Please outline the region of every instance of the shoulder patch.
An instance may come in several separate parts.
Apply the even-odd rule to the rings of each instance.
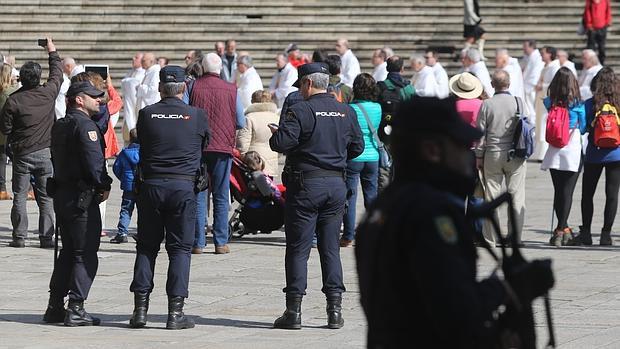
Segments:
[[[453,245],[457,243],[458,239],[458,233],[454,224],[453,220],[448,216],[440,216],[433,219],[438,233],[442,240],[448,244]]]
[[[296,118],[296,116],[294,112],[289,109],[285,115],[285,119],[288,120],[292,120]]]
[[[88,136],[91,141],[96,142],[98,140],[97,131],[88,131]]]

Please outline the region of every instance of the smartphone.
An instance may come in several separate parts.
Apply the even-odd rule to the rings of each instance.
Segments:
[[[84,68],[85,72],[94,72],[100,75],[103,79],[104,80],[106,80],[109,74],[109,66],[107,65],[84,65]]]
[[[268,126],[269,127],[273,129],[278,129],[279,127],[279,125],[274,123],[269,123]]]
[[[42,47],[46,47],[48,43],[48,40],[46,39],[38,39],[37,42],[38,42],[38,46]]]

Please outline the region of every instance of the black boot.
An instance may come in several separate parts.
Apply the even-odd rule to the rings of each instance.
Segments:
[[[281,317],[275,320],[274,324],[274,328],[285,329],[301,329],[301,309],[302,295],[298,294],[286,294],[286,309]]]
[[[46,311],[43,317],[43,321],[47,323],[60,323],[64,322],[64,320],[66,313],[64,306],[64,301],[62,297],[54,297],[50,296],[50,297]]]
[[[72,327],[79,326],[96,326],[100,324],[100,319],[93,317],[84,310],[83,304],[83,300],[69,300],[69,302],[64,320],[64,325]]]
[[[134,292],[134,309],[133,314],[130,320],[129,324],[131,328],[140,328],[145,326],[147,322],[147,314],[149,306],[149,293]]]
[[[580,226],[580,230],[579,235],[578,235],[570,241],[568,245],[571,246],[581,246],[583,245],[588,246],[592,245],[592,238],[591,234],[590,229],[586,229],[582,226]]]
[[[344,320],[342,316],[342,298],[341,294],[338,293],[334,294],[327,294],[327,305],[326,309],[328,318],[328,328],[333,329],[338,329],[344,327]]]
[[[601,231],[600,240],[600,242],[599,242],[601,246],[609,246],[613,245],[613,241],[611,235],[611,231]]]
[[[168,329],[185,329],[194,327],[194,322],[190,319],[184,315],[183,311],[184,301],[184,297],[178,296],[168,296],[168,317],[166,327]]]

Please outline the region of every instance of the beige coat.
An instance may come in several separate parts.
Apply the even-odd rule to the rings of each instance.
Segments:
[[[271,175],[276,175],[279,173],[278,168],[278,154],[270,149],[269,140],[272,134],[268,126],[269,123],[279,124],[279,117],[277,113],[277,106],[273,103],[256,103],[251,105],[245,110],[246,120],[246,126],[237,133],[237,147],[242,155],[249,151],[257,151],[265,161],[265,172]]]

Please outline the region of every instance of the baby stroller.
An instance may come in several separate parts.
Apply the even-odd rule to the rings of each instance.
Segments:
[[[234,236],[241,237],[247,234],[257,234],[258,232],[269,233],[274,230],[280,229],[284,224],[284,208],[281,202],[274,198],[273,191],[267,177],[263,172],[253,171],[242,161],[239,151],[235,150],[231,169],[230,182],[230,188],[232,199],[238,203],[238,205],[229,221],[229,239]],[[260,200],[260,207],[256,207],[249,203],[255,203]]]

